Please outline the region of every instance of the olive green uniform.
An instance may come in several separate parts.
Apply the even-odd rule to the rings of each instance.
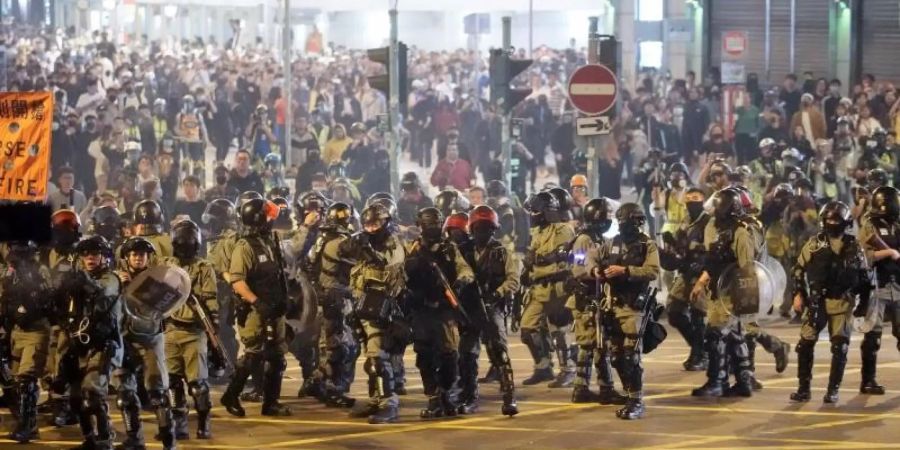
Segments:
[[[237,233],[233,230],[226,230],[215,239],[208,242],[207,261],[212,265],[216,275],[216,284],[219,318],[218,336],[223,345],[225,352],[231,361],[236,361],[238,352],[238,344],[234,328],[235,318],[235,303],[236,299],[229,280],[230,261],[238,238]]]
[[[185,304],[173,313],[166,322],[165,333],[166,362],[174,398],[173,413],[176,424],[177,433],[183,436],[187,433],[187,402],[185,392],[185,386],[194,399],[194,404],[201,422],[201,429],[208,433],[208,420],[211,403],[209,397],[207,353],[207,336],[203,324],[194,309],[197,305]],[[183,262],[175,258],[167,258],[166,262],[180,267],[188,273],[191,281],[191,302],[197,301],[210,317],[218,314],[218,302],[216,296],[216,276],[212,264],[201,258]]]
[[[554,223],[539,227],[531,227],[531,239],[526,260],[526,267],[530,284],[527,288],[523,308],[521,322],[521,340],[529,349],[534,360],[535,369],[546,369],[551,367],[550,352],[551,345],[547,332],[553,335],[557,350],[567,349],[565,342],[565,329],[571,322],[571,313],[565,306],[567,300],[566,281],[570,276],[570,269],[568,265],[568,246],[575,238],[574,229],[567,223]],[[563,370],[572,370],[565,360],[560,361]]]
[[[16,300],[5,297],[2,287],[5,281],[0,286],[0,298],[3,302],[2,309],[7,313],[12,314],[11,321],[14,325],[11,336],[11,355],[12,364],[11,371],[12,375],[18,378],[27,377],[38,379],[44,375],[47,368],[51,330],[50,321],[47,313],[46,306],[41,306],[38,302],[42,301],[46,302],[47,298],[30,298],[29,304],[18,306]],[[51,278],[49,270],[45,267],[38,266],[39,279],[30,281],[27,288],[37,295],[44,296],[49,293]],[[2,274],[2,278],[12,278],[12,283],[20,283],[24,281],[17,280],[15,272],[11,269]],[[29,306],[33,307],[36,311],[31,311]]]
[[[874,270],[877,284],[866,309],[866,322],[873,324],[872,328],[864,334],[861,346],[863,383],[874,381],[877,367],[877,354],[881,346],[881,337],[885,320],[891,324],[892,334],[897,341],[897,348],[900,349],[900,279],[896,277],[897,263],[888,258],[878,261],[874,259],[874,252],[879,249],[874,243],[874,237],[880,238],[883,244],[892,249],[900,249],[900,223],[884,218],[868,214],[860,227],[858,241],[862,246],[867,261],[871,261]]]
[[[364,367],[369,377],[369,401],[370,411],[399,406],[399,401],[394,391],[394,371],[391,362],[391,351],[398,340],[405,340],[405,336],[399,336],[398,331],[403,332],[404,325],[396,323],[396,311],[380,318],[362,313],[367,310],[368,302],[380,303],[379,298],[387,302],[396,302],[406,286],[404,267],[406,252],[399,238],[393,235],[388,237],[385,243],[375,248],[366,249],[364,245],[358,242],[356,236],[342,244],[341,252],[358,261],[351,270],[350,285],[365,337],[363,342],[365,349],[364,353],[367,359]]]

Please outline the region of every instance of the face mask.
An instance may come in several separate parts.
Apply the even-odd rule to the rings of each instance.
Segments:
[[[695,221],[702,214],[704,210],[704,206],[703,202],[687,202],[686,205],[687,210],[691,219],[691,221]]]
[[[431,226],[433,227],[422,228],[422,235],[423,240],[429,243],[434,243],[440,241],[442,236],[442,231],[440,227]]]
[[[638,237],[640,233],[640,228],[633,223],[629,222],[619,223],[619,231],[622,238],[627,242],[632,241]]]
[[[223,185],[227,183],[228,179],[229,178],[225,175],[218,175],[220,176],[216,176],[216,183],[219,185]]]
[[[472,229],[472,236],[474,241],[476,245],[480,247],[484,247],[490,241],[493,236],[493,230],[487,227],[477,227]]]
[[[464,230],[456,229],[451,229],[448,233],[450,240],[458,245],[461,245],[465,243],[469,240],[469,236]]]
[[[831,238],[838,238],[844,234],[844,229],[843,225],[826,222],[824,225],[824,230],[827,236]]]

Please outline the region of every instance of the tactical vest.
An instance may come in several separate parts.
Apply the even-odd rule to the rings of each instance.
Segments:
[[[426,248],[420,239],[417,246],[407,258],[407,287],[420,299],[433,304],[445,304],[444,289],[440,281],[439,276],[431,265],[433,261],[441,271],[449,283],[453,283],[457,276],[455,262],[457,250],[450,242],[441,242],[435,251]]]
[[[627,244],[622,241],[621,236],[614,237],[610,245],[609,252],[602,266],[616,265],[621,266],[642,266],[646,258],[649,238],[643,234],[635,241]],[[646,291],[649,285],[649,281],[638,281],[628,280],[625,276],[613,278],[608,280],[612,296],[617,305],[632,305],[638,297]]]
[[[346,233],[342,233],[333,231],[324,231],[317,239],[312,250],[312,260],[313,264],[312,271],[317,283],[324,287],[332,287],[331,284],[338,284],[345,287],[349,279],[352,266],[349,262],[332,255],[325,251],[327,245],[336,240],[350,236]]]
[[[11,320],[15,325],[24,330],[31,331],[38,327],[42,322],[46,324],[46,320],[49,310],[49,292],[46,282],[40,272],[40,265],[25,267],[20,267],[13,273],[8,273],[2,280],[2,287],[3,297],[0,303],[4,308],[3,315]]]
[[[870,223],[874,228],[877,235],[886,245],[893,249],[900,249],[900,238],[897,225],[878,217],[870,217]],[[877,278],[879,287],[887,285],[893,278],[895,282],[900,283],[900,268],[897,263],[889,258],[886,258],[874,263]]]
[[[806,266],[806,276],[811,296],[815,297],[835,299],[844,297],[849,291],[857,286],[860,281],[859,275],[865,270],[863,263],[857,256],[860,252],[859,244],[853,236],[845,235],[842,240],[842,248],[838,255],[831,250],[829,239],[820,233],[817,237],[817,247]]]
[[[506,263],[509,256],[500,242],[492,239],[479,257],[477,253],[470,264],[475,272],[476,281],[484,296],[488,296],[495,291],[502,285],[506,278]],[[485,298],[487,301],[490,297]]]
[[[247,274],[246,281],[253,293],[264,303],[263,308],[258,308],[259,311],[267,310],[266,316],[275,317],[282,315],[286,311],[287,301],[287,287],[279,255],[259,236],[247,236],[243,238],[250,246],[255,260]]]
[[[711,217],[706,214],[702,214],[699,218],[686,229],[686,238],[688,246],[686,254],[686,258],[680,271],[686,281],[691,282],[701,275],[703,269],[703,262],[705,251],[703,246],[704,240],[704,231]]]
[[[733,247],[736,229],[739,225],[735,224],[723,229],[717,226],[717,237],[706,253],[706,261],[704,265],[711,278],[711,286],[715,286],[719,277],[728,266],[737,262],[737,258]]]

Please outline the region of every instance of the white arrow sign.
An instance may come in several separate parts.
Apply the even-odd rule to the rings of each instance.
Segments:
[[[612,129],[610,119],[608,116],[596,116],[594,117],[584,117],[576,119],[576,130],[578,136],[606,135],[610,134]]]

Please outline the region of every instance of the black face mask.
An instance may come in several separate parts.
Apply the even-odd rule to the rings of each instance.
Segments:
[[[825,222],[824,227],[824,231],[827,236],[831,238],[836,238],[840,237],[844,234],[845,228],[842,224],[831,223],[829,222]]]
[[[198,245],[194,242],[179,242],[177,243],[173,242],[173,255],[178,259],[182,261],[187,261],[192,259],[196,257],[197,253]]]
[[[435,243],[440,241],[442,236],[442,231],[440,227],[432,226],[422,228],[421,235],[424,241],[428,243]]]
[[[619,231],[622,238],[625,242],[629,242],[633,241],[639,237],[641,232],[640,227],[634,223],[630,222],[619,223]]]
[[[54,228],[52,231],[52,239],[53,245],[57,248],[61,248],[68,247],[74,245],[78,241],[79,237],[78,233],[68,229],[60,229]]]
[[[383,244],[387,241],[389,234],[388,230],[383,227],[374,232],[365,232],[369,239],[369,243],[374,246],[379,246]]]
[[[451,229],[447,232],[451,241],[458,245],[463,245],[469,241],[470,239],[469,235],[463,230],[457,229]]]
[[[686,202],[686,207],[689,215],[692,222],[697,220],[704,211],[704,202]]]
[[[493,236],[494,231],[490,228],[486,227],[476,227],[471,230],[473,239],[477,247],[484,247],[489,243]]]

